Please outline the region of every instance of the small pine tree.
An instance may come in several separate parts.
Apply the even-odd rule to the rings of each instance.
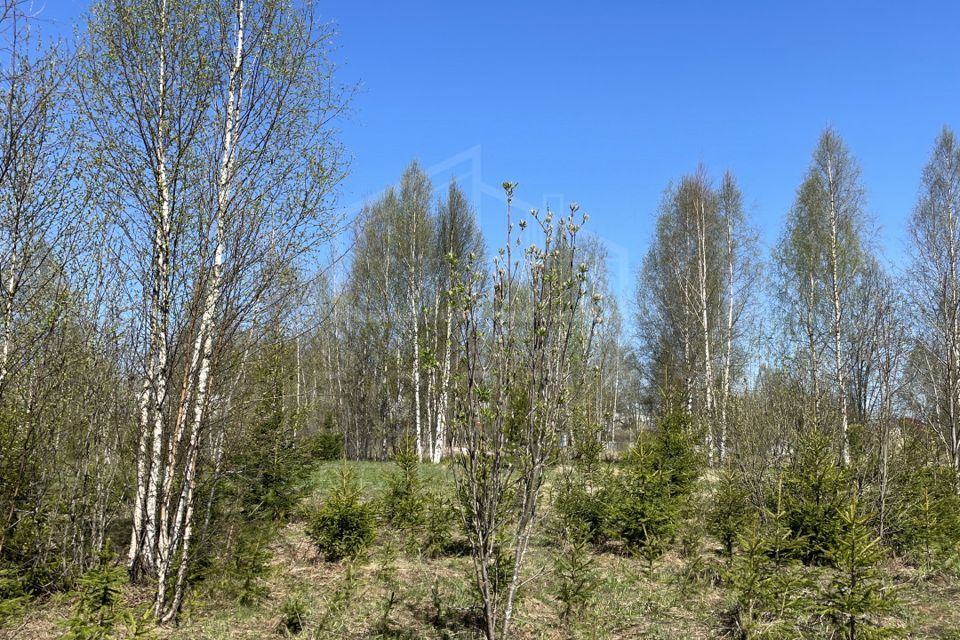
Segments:
[[[424,524],[420,551],[429,558],[436,558],[448,553],[453,546],[454,541],[452,531],[453,525],[458,519],[458,515],[452,502],[440,492],[428,492],[425,497]]]
[[[312,446],[311,457],[317,460],[329,461],[343,458],[344,449],[343,436],[336,428],[332,414],[326,413],[321,430],[313,437]]]
[[[366,549],[376,535],[374,511],[370,504],[362,500],[362,494],[349,467],[344,465],[340,468],[338,485],[319,508],[308,514],[307,534],[322,553],[331,561],[354,558]]]
[[[811,608],[809,593],[813,583],[806,570],[785,552],[792,545],[787,528],[769,517],[766,526],[757,517],[745,526],[745,533],[738,536],[738,545],[742,551],[732,562],[727,575],[737,602],[734,614],[737,635],[742,638],[756,638],[801,637],[804,618]]]
[[[278,632],[286,636],[296,635],[300,633],[304,630],[309,614],[309,607],[305,600],[299,597],[290,597],[282,604],[280,612],[280,619],[277,626]]]
[[[78,601],[71,616],[66,621],[67,632],[64,636],[64,640],[105,640],[116,637],[122,628],[125,632],[122,637],[146,637],[148,626],[148,612],[138,619],[121,601],[122,588],[128,579],[124,566],[111,566],[104,564],[100,568],[89,571],[78,580]]]
[[[559,618],[564,624],[579,618],[588,608],[598,585],[594,559],[590,552],[588,533],[585,527],[568,526],[561,529],[558,538],[558,551],[554,563],[554,573],[557,580],[557,585],[555,594],[559,603]]]
[[[413,442],[409,439],[405,439],[394,453],[393,459],[396,469],[387,479],[387,489],[384,499],[384,514],[388,522],[394,526],[407,529],[419,528],[424,524],[426,501],[423,481],[419,473],[419,462]]]
[[[877,565],[883,556],[880,539],[874,536],[868,525],[869,516],[862,513],[857,496],[853,496],[839,514],[841,527],[834,546],[828,551],[828,557],[836,569],[836,573],[822,594],[823,605],[822,612],[831,622],[835,630],[846,640],[877,637],[889,634],[892,630],[884,628],[879,618],[892,610],[896,602],[894,592],[887,586]]]
[[[826,559],[826,551],[833,547],[841,529],[840,514],[846,497],[849,481],[847,471],[839,465],[832,441],[815,430],[801,439],[790,468],[784,474],[782,482],[782,497],[786,520],[797,543],[796,553],[806,564],[822,564]]]
[[[684,413],[665,415],[659,422],[656,436],[649,445],[642,437],[627,455],[622,473],[612,478],[614,485],[604,493],[602,502],[609,510],[609,530],[632,550],[637,552],[646,559],[649,567],[676,538],[678,527],[690,511],[691,500],[700,472],[700,463],[689,436],[690,418]]]
[[[617,504],[619,483],[610,470],[602,467],[588,470],[579,466],[575,469],[568,469],[561,474],[555,486],[554,507],[563,527],[583,528],[589,542],[593,544],[603,544],[612,534],[612,511],[611,506]]]
[[[727,558],[732,558],[735,542],[754,512],[749,499],[749,494],[744,484],[731,468],[725,468],[721,474],[718,485],[713,497],[713,505],[709,513],[708,526],[708,531],[720,541],[723,551]]]
[[[611,506],[612,527],[629,548],[639,552],[648,561],[648,566],[665,551],[667,544],[674,539],[680,519],[680,510],[668,477],[662,469],[658,469],[652,453],[641,445],[629,454],[626,468],[618,485],[618,494]]]
[[[738,542],[742,552],[731,564],[728,580],[736,597],[736,607],[733,613],[738,635],[743,638],[753,638],[762,621],[762,617],[769,606],[771,589],[770,584],[770,577],[775,570],[767,554],[767,546],[761,531],[759,521],[755,518],[746,532],[738,535]]]
[[[895,547],[912,555],[924,574],[930,573],[936,564],[937,559],[954,550],[960,540],[960,499],[954,491],[952,470],[929,463],[918,462],[912,466],[905,466],[894,484],[887,521],[886,535]]]
[[[770,508],[764,510],[764,519],[767,523],[766,532],[766,552],[777,568],[787,566],[792,559],[800,555],[799,550],[806,547],[806,539],[801,535],[796,535],[789,525],[789,515],[785,509],[783,497],[782,482],[778,482],[776,493]]]

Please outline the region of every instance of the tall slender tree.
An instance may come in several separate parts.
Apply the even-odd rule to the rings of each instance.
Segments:
[[[960,146],[953,131],[945,127],[937,138],[932,155],[922,175],[920,197],[913,214],[910,225],[914,259],[910,272],[913,287],[912,300],[918,310],[918,350],[913,359],[917,364],[920,384],[917,394],[917,408],[924,420],[938,435],[945,448],[956,478],[956,491],[960,494],[960,220]]]

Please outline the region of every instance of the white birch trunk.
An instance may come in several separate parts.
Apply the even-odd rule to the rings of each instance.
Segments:
[[[726,442],[728,429],[729,409],[729,402],[731,394],[731,372],[732,360],[735,290],[734,282],[735,278],[734,265],[735,261],[732,224],[729,211],[726,216],[726,232],[728,267],[728,302],[727,307],[726,340],[723,371],[721,411],[719,442],[719,459],[722,464],[726,456]]]
[[[166,166],[167,162],[166,149],[166,58],[167,0],[161,0],[158,69],[159,98],[157,122],[155,157],[158,203],[154,233],[154,248],[151,338],[152,348],[148,376],[152,385],[152,432],[150,438],[148,480],[145,505],[141,523],[144,528],[134,561],[148,571],[152,571],[156,564],[158,502],[163,461],[164,411],[166,401],[167,365],[168,354],[167,337],[169,306],[169,276],[170,198]]]
[[[434,456],[432,461],[436,464],[441,462],[446,439],[447,425],[446,419],[448,411],[450,374],[451,368],[451,339],[452,309],[448,302],[447,308],[445,350],[443,366],[442,364],[437,414],[436,441],[434,447]]]
[[[223,144],[218,175],[215,242],[213,264],[204,303],[198,334],[203,343],[197,375],[195,401],[188,450],[188,459],[184,473],[180,498],[167,553],[161,566],[154,614],[162,622],[168,622],[176,615],[182,602],[186,573],[189,560],[189,548],[193,527],[194,495],[196,480],[196,466],[200,441],[199,435],[203,426],[212,382],[212,360],[214,339],[216,331],[216,312],[220,302],[225,246],[226,218],[234,169],[239,96],[241,89],[241,75],[243,56],[244,18],[244,1],[237,0],[237,15],[236,47],[228,85]],[[166,606],[166,581],[178,548],[180,552],[173,602]]]
[[[713,444],[713,415],[714,411],[713,390],[713,374],[711,348],[711,338],[708,314],[707,271],[706,238],[706,218],[705,203],[701,195],[698,219],[697,239],[698,243],[698,280],[700,303],[700,320],[702,335],[704,343],[704,385],[705,413],[707,420],[708,443]],[[712,462],[714,457],[713,447],[708,448],[708,463]]]
[[[833,314],[833,331],[835,355],[835,376],[840,405],[841,457],[844,465],[849,465],[850,459],[848,436],[847,401],[842,355],[841,333],[842,329],[842,312],[839,287],[839,257],[838,238],[839,212],[837,206],[832,161],[828,160],[828,182],[830,202],[830,216],[831,234],[830,245],[831,279]]]

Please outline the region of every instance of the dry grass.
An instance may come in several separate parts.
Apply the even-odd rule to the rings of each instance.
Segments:
[[[198,590],[187,605],[179,627],[160,628],[154,636],[164,640],[281,638],[281,613],[284,603],[298,599],[306,609],[306,627],[297,637],[313,639],[344,639],[375,638],[472,639],[481,637],[471,587],[472,566],[469,557],[425,558],[403,548],[411,533],[383,530],[367,556],[350,564],[322,562],[299,522],[286,525],[272,544],[270,570],[262,582],[267,595],[257,606],[242,607],[210,591]],[[717,555],[717,545],[705,539],[699,552],[685,558],[672,550],[648,571],[642,559],[611,550],[593,555],[599,585],[590,607],[579,620],[565,625],[559,621],[552,551],[548,535],[538,537],[528,564],[529,575],[538,575],[523,594],[516,622],[516,637],[521,640],[613,639],[644,638],[670,640],[731,637],[725,625],[734,601],[721,580],[726,562]],[[960,638],[960,580],[942,575],[921,578],[913,567],[903,561],[889,560],[884,568],[899,586],[902,606],[895,620],[908,638]],[[18,623],[0,631],[0,638],[39,640],[60,637],[72,604],[71,597],[62,596],[34,605]],[[356,468],[368,496],[376,497],[382,489],[387,465],[361,464]],[[123,596],[131,608],[146,606],[150,590],[129,588]],[[313,478],[319,494],[326,490],[335,467],[325,466]],[[449,477],[432,467],[431,482],[448,482]]]

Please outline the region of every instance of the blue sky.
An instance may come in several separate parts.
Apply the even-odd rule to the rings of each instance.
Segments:
[[[459,177],[476,206],[490,245],[502,240],[503,208],[494,188],[506,179],[517,181],[522,205],[563,207],[575,200],[592,216],[588,227],[611,246],[611,282],[622,299],[631,299],[635,271],[645,250],[664,186],[703,162],[716,178],[729,168],[739,178],[751,216],[767,249],[775,241],[820,130],[829,123],[839,131],[861,163],[869,213],[888,261],[901,264],[907,259],[906,224],[916,198],[920,172],[942,124],[960,127],[960,3],[947,1],[663,2],[370,2],[331,0],[319,3],[322,17],[338,23],[341,80],[361,83],[351,117],[342,123],[342,138],[354,160],[341,202],[351,210],[393,181],[412,158],[432,169],[438,189],[452,176]],[[46,0],[46,16],[61,23],[84,11],[87,0]]]

